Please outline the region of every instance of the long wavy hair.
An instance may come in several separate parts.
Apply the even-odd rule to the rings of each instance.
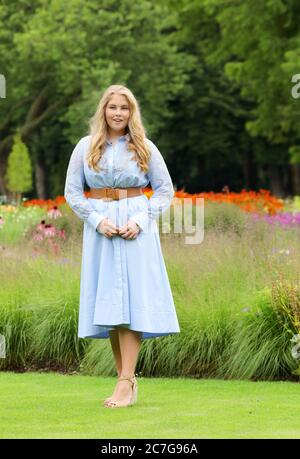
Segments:
[[[108,125],[106,121],[105,114],[106,107],[112,97],[115,93],[125,96],[128,102],[130,113],[129,120],[126,129],[126,137],[127,149],[134,153],[131,159],[136,160],[141,169],[146,173],[148,170],[148,164],[151,153],[146,141],[146,131],[143,125],[138,103],[132,92],[126,87],[122,85],[110,85],[104,92],[99,102],[95,114],[89,119],[89,135],[91,135],[91,141],[89,150],[87,154],[87,160],[88,166],[98,172],[100,171],[98,163],[103,155],[106,145],[106,141],[108,133]]]

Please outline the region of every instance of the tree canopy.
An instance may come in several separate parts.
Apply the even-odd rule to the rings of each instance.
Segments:
[[[52,197],[62,193],[67,164],[73,146],[87,131],[87,122],[95,110],[102,91],[110,84],[124,84],[133,91],[139,102],[147,134],[157,144],[165,158],[175,185],[190,192],[220,190],[225,184],[238,191],[243,188],[269,188],[276,193],[300,193],[299,100],[292,96],[292,76],[300,73],[300,36],[299,32],[300,4],[295,0],[269,0],[262,2],[251,0],[165,0],[132,2],[128,0],[70,0],[66,3],[61,0],[2,0],[0,7],[0,73],[6,78],[6,98],[0,99],[0,194],[7,190],[4,178],[15,132],[19,129],[23,142],[28,146],[35,175],[35,186],[31,193],[41,198]]]

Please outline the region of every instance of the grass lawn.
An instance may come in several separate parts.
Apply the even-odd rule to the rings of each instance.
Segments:
[[[137,404],[127,408],[111,409],[103,407],[102,400],[112,393],[116,378],[49,373],[26,373],[0,372],[0,438],[95,438],[99,439],[118,438],[286,438],[300,438],[299,410],[300,406],[300,387],[298,383],[286,382],[260,382],[201,379],[138,378],[139,391]]]

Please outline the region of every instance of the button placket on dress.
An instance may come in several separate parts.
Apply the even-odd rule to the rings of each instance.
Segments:
[[[127,241],[120,236],[116,238],[119,243],[118,247],[120,252],[120,262],[121,270],[120,287],[122,294],[122,307],[123,323],[130,323],[130,312],[129,295],[127,267],[127,258],[126,244],[130,243],[130,241]],[[121,226],[126,223],[127,215],[127,198],[119,200],[118,212],[119,210],[118,217]]]
[[[126,246],[125,248],[126,241],[120,236],[112,237],[112,241],[114,248],[114,262],[116,278],[115,292],[116,298],[116,304],[120,307],[119,314],[121,323],[130,323],[129,302],[127,273],[126,254]],[[114,206],[114,211],[116,211],[116,222],[117,226],[122,226],[124,223],[124,210],[122,204],[125,203],[125,199],[111,201]],[[110,163],[112,178],[114,184],[114,180],[113,173],[114,175],[115,156],[118,150],[113,144],[111,144],[112,150],[112,160]],[[119,146],[120,138],[115,145]]]

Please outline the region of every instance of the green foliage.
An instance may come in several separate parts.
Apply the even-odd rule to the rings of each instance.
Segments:
[[[262,380],[284,379],[289,377],[295,367],[295,362],[292,357],[291,352],[291,346],[288,332],[282,328],[275,311],[263,298],[257,308],[253,307],[249,311],[244,313],[236,324],[236,329],[232,336],[232,340],[224,355],[224,359],[217,371],[218,375],[226,378],[230,378]]]
[[[27,310],[20,305],[20,299],[17,298],[17,294],[15,294],[13,300],[4,304],[2,303],[0,310],[0,334],[5,337],[5,358],[0,359],[0,370],[14,368],[15,370],[24,368],[28,363],[30,357],[29,352],[29,345],[31,341],[31,326],[33,322],[30,311]]]
[[[248,121],[246,126],[251,134],[257,136],[262,135],[271,143],[284,144],[296,135],[299,139],[299,130],[298,123],[292,123],[299,114],[299,104],[296,104],[291,95],[291,76],[299,71],[299,58],[295,59],[299,49],[299,31],[297,24],[299,19],[300,9],[298,1],[284,2],[280,0],[273,0],[266,2],[259,2],[254,5],[252,0],[247,0],[242,2],[236,1],[225,3],[221,0],[206,0],[204,8],[208,14],[215,18],[220,28],[221,40],[217,43],[209,58],[210,62],[222,62],[227,76],[241,87],[241,96],[255,102],[252,112],[253,119]]]
[[[298,195],[297,195],[285,200],[285,206],[284,208],[286,212],[296,213],[300,212],[300,196]]]
[[[6,175],[7,187],[10,191],[20,194],[32,189],[32,171],[30,158],[28,149],[26,145],[22,142],[21,137],[18,132],[14,137],[14,142],[12,150],[8,158],[8,163]]]
[[[196,245],[184,245],[184,239],[171,234],[163,237],[163,248],[181,331],[178,335],[143,341],[136,372],[143,375],[263,379],[293,379],[298,377],[298,362],[292,357],[291,335],[299,330],[299,303],[293,286],[297,285],[295,278],[298,264],[297,249],[299,242],[298,232],[270,228],[266,222],[262,225],[257,222],[251,225],[242,218],[242,211],[232,204],[207,203],[206,211],[207,224],[203,243]],[[25,369],[39,368],[69,371],[78,370],[85,374],[116,376],[116,370],[109,340],[79,339],[77,335],[81,244],[80,226],[79,221],[76,230],[72,224],[66,227],[67,232],[71,230],[61,253],[33,251],[38,248],[27,240],[28,233],[13,246],[0,247],[3,251],[0,260],[0,272],[3,288],[0,293],[0,332],[7,338],[7,357],[1,361],[2,369]],[[14,224],[22,226],[24,213]],[[273,280],[277,290],[271,290]],[[284,280],[284,284],[277,282],[280,278]],[[65,215],[59,223],[64,224]],[[31,219],[39,217],[33,213]],[[285,248],[289,248],[287,256]]]
[[[167,160],[173,180],[178,188],[184,187],[191,192],[220,189],[227,183],[234,189],[274,186],[271,171],[263,169],[265,165],[286,165],[286,175],[290,164],[299,164],[299,101],[292,97],[292,76],[299,73],[299,4],[294,1],[271,0],[254,5],[253,0],[238,1],[208,0],[199,1],[179,0],[157,1],[143,0],[136,3],[126,0],[91,1],[69,0],[67,10],[62,0],[28,2],[19,0],[17,12],[13,2],[2,2],[0,9],[0,21],[6,24],[0,31],[1,72],[7,77],[9,98],[1,100],[0,115],[1,157],[6,158],[3,152],[17,126],[21,126],[22,137],[30,149],[33,166],[39,165],[47,174],[44,185],[47,194],[52,197],[62,193],[67,163],[72,148],[79,138],[87,133],[89,117],[94,113],[102,92],[109,84],[122,83],[132,89],[140,104],[148,136],[154,138]],[[288,186],[286,177],[284,187]]]
[[[30,232],[45,216],[45,211],[41,208],[37,206],[25,207],[20,206],[17,211],[5,211],[4,208],[1,212],[1,217],[5,223],[1,225],[0,236],[0,243],[6,247],[12,247],[17,245],[23,242],[26,237],[27,232]]]
[[[52,306],[41,308],[36,311],[35,319],[32,323],[34,326],[34,331],[30,345],[30,352],[32,357],[32,361],[35,366],[60,367],[68,370],[77,366],[84,353],[87,343],[83,340],[78,340],[76,337],[78,323],[77,310],[71,303],[61,304],[57,303],[54,307]]]
[[[241,235],[245,229],[247,221],[247,214],[241,209],[238,206],[231,203],[221,202],[208,202],[205,206],[205,214],[204,219],[205,225],[205,229],[215,229],[222,232],[227,231],[233,231]]]

